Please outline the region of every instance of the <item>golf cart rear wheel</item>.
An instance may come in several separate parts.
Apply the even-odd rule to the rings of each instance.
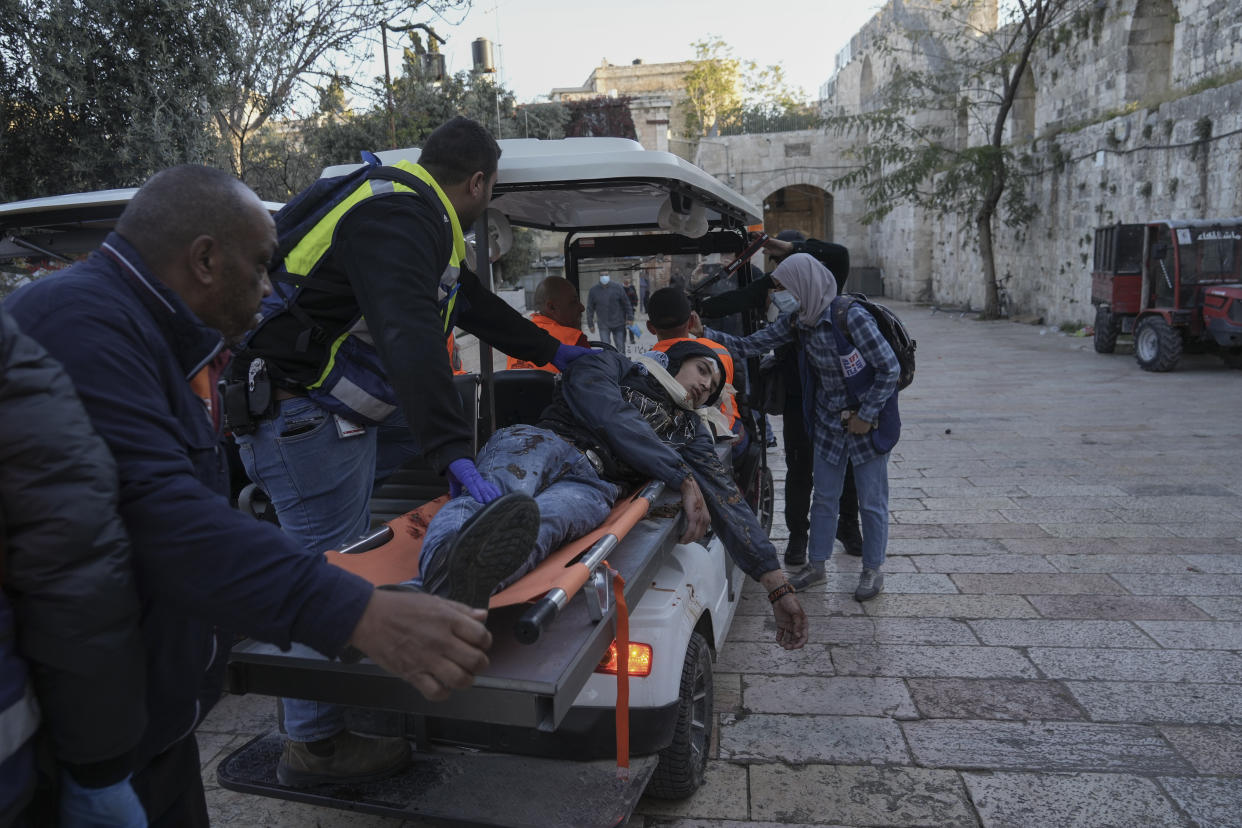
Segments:
[[[1095,320],[1093,345],[1096,352],[1102,354],[1110,354],[1115,351],[1116,343],[1121,327],[1121,320],[1112,313],[1107,306],[1101,305],[1097,307]]]
[[[1161,372],[1173,370],[1179,362],[1183,351],[1183,341],[1180,333],[1168,324],[1164,318],[1159,316],[1148,316],[1140,321],[1135,332],[1135,356],[1140,367],[1148,371]]]
[[[672,743],[660,752],[658,763],[645,794],[662,799],[683,799],[695,792],[703,783],[711,737],[713,702],[713,678],[710,649],[706,640],[697,632],[693,632],[689,642],[682,672],[677,719]]]

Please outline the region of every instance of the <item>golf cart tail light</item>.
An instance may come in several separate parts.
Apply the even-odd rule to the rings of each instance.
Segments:
[[[651,645],[635,642],[630,642],[629,649],[628,674],[635,677],[644,677],[650,674],[653,661],[653,649]],[[618,649],[615,639],[610,645],[594,672],[616,675],[618,671]]]

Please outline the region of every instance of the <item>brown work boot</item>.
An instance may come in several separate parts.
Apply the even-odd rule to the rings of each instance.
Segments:
[[[277,782],[288,787],[302,787],[331,782],[363,782],[382,778],[408,765],[411,760],[411,750],[408,742],[402,737],[380,737],[366,736],[348,731],[343,731],[335,736],[314,742],[286,741],[276,770]]]

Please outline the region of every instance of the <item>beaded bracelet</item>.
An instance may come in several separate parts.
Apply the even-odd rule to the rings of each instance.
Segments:
[[[795,593],[796,591],[792,584],[785,582],[768,593],[768,600],[774,604],[786,595]]]

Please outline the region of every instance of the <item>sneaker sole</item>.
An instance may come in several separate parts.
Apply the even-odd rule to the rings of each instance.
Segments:
[[[529,556],[538,534],[540,519],[538,507],[532,497],[519,493],[509,493],[489,503],[466,523],[449,550],[448,598],[476,608],[487,609],[491,595],[497,585],[516,570]]]

